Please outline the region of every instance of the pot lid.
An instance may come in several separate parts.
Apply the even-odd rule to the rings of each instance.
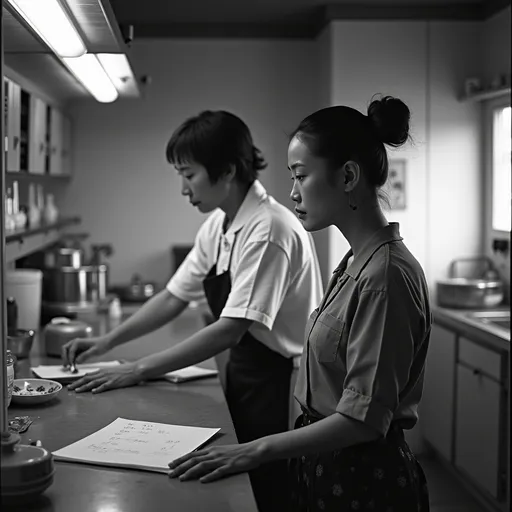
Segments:
[[[87,323],[77,320],[71,320],[65,317],[57,317],[52,319],[50,323],[46,327],[46,332],[71,333],[79,333],[86,332],[92,329]]]
[[[503,283],[500,281],[494,280],[463,278],[450,278],[446,279],[437,281],[438,284],[460,287],[469,287],[481,289],[488,288],[499,288],[503,286]]]

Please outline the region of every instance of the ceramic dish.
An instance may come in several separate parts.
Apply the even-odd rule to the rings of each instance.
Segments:
[[[56,381],[44,379],[32,379],[15,379],[13,384],[12,401],[14,403],[22,405],[32,405],[44,403],[49,401],[56,397],[62,388],[62,385]]]

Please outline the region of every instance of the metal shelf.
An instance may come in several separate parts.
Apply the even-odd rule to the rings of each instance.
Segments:
[[[42,224],[37,227],[20,230],[15,231],[10,233],[6,233],[6,244],[9,244],[13,242],[20,241],[29,237],[40,234],[45,234],[51,231],[57,230],[74,224],[78,224],[82,221],[80,217],[69,217],[67,218],[63,218],[52,224]]]
[[[479,102],[484,101],[503,96],[510,95],[511,93],[511,86],[501,87],[497,89],[491,89],[478,92],[471,95],[465,95],[460,97],[458,101],[465,102]]]

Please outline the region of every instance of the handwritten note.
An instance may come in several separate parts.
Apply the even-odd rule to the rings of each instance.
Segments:
[[[102,429],[76,442],[52,453],[56,460],[138,469],[165,473],[169,471],[167,463],[198,448],[221,429],[183,426],[131,420],[118,418]]]

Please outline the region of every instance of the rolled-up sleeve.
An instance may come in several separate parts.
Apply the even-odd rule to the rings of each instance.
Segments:
[[[246,318],[260,323],[270,330],[281,307],[290,282],[290,263],[288,257],[281,247],[270,241],[258,241],[248,243],[244,248],[234,273],[233,278],[232,288],[225,306],[220,317]]]
[[[399,284],[393,292],[378,290],[363,291],[359,298],[357,309],[347,335],[346,345],[346,358],[347,372],[343,387],[343,393],[335,410],[340,413],[371,426],[383,435],[387,433],[395,411],[399,403],[400,394],[408,382],[410,370],[414,355],[414,316],[408,306],[408,292]]]
[[[209,247],[214,245],[207,243],[208,231],[208,221],[202,225],[195,238],[194,246],[175,273],[169,281],[166,287],[168,291],[180,299],[186,302],[199,301],[204,298],[204,294],[203,281],[210,269],[212,257],[209,254]]]

